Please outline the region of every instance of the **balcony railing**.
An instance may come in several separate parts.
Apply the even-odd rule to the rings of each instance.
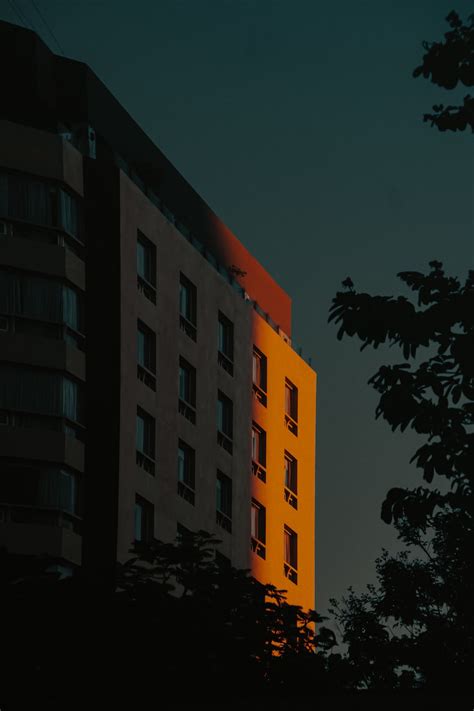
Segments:
[[[288,413],[285,413],[284,417],[284,421],[286,428],[296,436],[297,436],[298,432],[298,426],[297,421],[292,418]]]
[[[137,275],[137,288],[138,292],[143,294],[148,300],[154,304],[156,304],[156,291],[155,287],[148,282],[142,277],[139,275]]]
[[[295,584],[297,584],[297,580],[298,576],[296,568],[295,568],[290,564],[286,562],[284,564],[284,574],[289,580]]]
[[[137,378],[154,391],[156,391],[156,379],[154,374],[142,365],[137,364]]]
[[[38,505],[25,505],[0,503],[0,523],[32,524],[47,525],[68,529],[79,535],[82,535],[82,518],[68,512],[50,507]]]
[[[193,505],[195,504],[195,491],[189,486],[182,481],[178,481],[178,485],[177,490],[179,495],[188,502]]]
[[[195,341],[197,340],[197,331],[196,326],[187,319],[180,313],[180,326],[181,330],[185,332],[188,337]]]
[[[252,472],[254,476],[255,476],[263,482],[265,483],[266,481],[266,468],[260,463],[253,459],[252,460]]]
[[[297,497],[289,488],[285,487],[284,490],[284,497],[285,501],[289,503],[292,507],[296,509],[298,508],[297,501]]]
[[[220,526],[225,530],[230,533],[232,532],[232,523],[231,518],[219,510],[216,510],[216,523]]]
[[[217,440],[218,444],[226,450],[229,454],[233,454],[233,443],[231,439],[225,434],[219,430],[217,433]]]
[[[136,449],[136,464],[142,468],[148,473],[154,476],[155,474],[155,461],[150,457],[144,453]]]
[[[218,363],[229,375],[233,376],[233,363],[225,354],[220,351],[218,351]]]
[[[182,399],[178,399],[178,410],[180,414],[181,414],[193,424],[197,423],[196,422],[196,410]]]
[[[254,397],[265,407],[267,406],[267,396],[264,390],[261,388],[255,383],[252,384],[252,385]]]
[[[266,549],[264,544],[254,537],[252,535],[251,540],[251,550],[263,559],[267,558],[266,557]]]

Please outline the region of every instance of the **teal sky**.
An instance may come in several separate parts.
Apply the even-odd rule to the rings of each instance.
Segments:
[[[421,121],[434,102],[454,103],[464,89],[446,92],[410,75],[423,56],[422,40],[440,40],[447,27],[444,18],[454,8],[465,18],[473,9],[467,0],[458,0],[456,6],[440,0],[366,0],[325,3],[301,0],[35,0],[67,56],[87,63],[178,169],[293,298],[294,338],[312,358],[319,377],[317,436],[317,609],[325,611],[330,596],[340,597],[351,583],[357,589],[373,579],[373,562],[382,546],[394,547],[394,533],[379,520],[380,504],[390,486],[420,484],[420,474],[408,463],[416,443],[416,436],[393,434],[385,423],[374,420],[377,397],[365,383],[379,365],[396,360],[394,351],[360,352],[355,342],[336,340],[336,328],[327,324],[328,307],[342,280],[349,274],[360,291],[393,294],[404,291],[395,273],[402,270],[424,270],[432,258],[444,262],[447,272],[464,277],[474,265],[472,135],[441,134]],[[16,0],[16,4],[54,51],[58,50],[29,0]],[[0,19],[20,23],[7,1],[0,0]]]

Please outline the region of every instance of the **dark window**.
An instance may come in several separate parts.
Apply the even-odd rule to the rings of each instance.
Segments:
[[[216,481],[216,521],[220,526],[229,532],[232,530],[232,480],[222,472],[218,471]]]
[[[265,558],[266,528],[266,508],[252,498],[251,509],[251,546],[253,551],[257,553],[260,557]]]
[[[285,422],[288,428],[293,434],[297,435],[298,429],[297,425],[298,419],[298,391],[295,385],[285,378]]]
[[[180,357],[179,362],[179,399],[178,406],[179,412],[194,424],[196,420],[196,371],[194,367],[187,362],[184,358]]]
[[[253,393],[263,406],[267,406],[267,359],[265,355],[254,346],[253,351],[252,371],[253,385]]]
[[[285,525],[284,528],[284,573],[292,582],[297,583],[297,534],[292,529]]]
[[[180,278],[179,303],[180,321],[180,326],[191,339],[196,340],[197,312],[197,291],[195,285],[181,273]]]
[[[136,458],[137,464],[143,468],[149,473],[154,475],[155,471],[155,419],[140,408],[137,408],[136,427]]]
[[[252,428],[252,470],[253,474],[263,481],[266,482],[266,432],[253,421]]]
[[[189,446],[181,440],[179,440],[178,447],[178,494],[187,501],[194,505],[195,497],[195,451]]]
[[[156,390],[156,380],[155,376],[156,368],[156,334],[138,319],[137,324],[137,377],[153,390]]]
[[[152,504],[140,496],[136,494],[135,507],[134,527],[135,535],[135,542],[139,543],[148,542],[154,539],[154,508]]]
[[[284,460],[284,498],[289,504],[295,508],[297,508],[297,460],[292,455],[285,451]]]
[[[61,374],[39,369],[25,368],[16,365],[0,364],[0,408],[4,410],[59,417],[81,425],[85,423],[85,414],[83,385]]]
[[[217,412],[217,423],[218,435],[217,439],[219,444],[225,448],[230,453],[232,453],[233,423],[233,404],[231,400],[220,391],[218,391]]]
[[[0,269],[0,316],[9,316],[11,321],[10,327],[13,332],[35,333],[44,336],[70,341],[80,348],[84,346],[84,310],[83,295],[80,291],[62,283],[58,279],[42,277],[25,273]]]
[[[73,236],[78,240],[82,240],[81,216],[77,199],[61,188],[54,184],[39,180],[33,176],[9,173],[0,173],[0,217],[8,217],[14,220],[21,220],[43,226],[53,227],[65,231]]]
[[[234,336],[234,330],[232,322],[219,311],[218,322],[218,363],[231,375],[233,375],[233,358]]]
[[[138,290],[142,292],[152,303],[156,303],[156,246],[149,240],[138,230],[137,243],[137,282]]]
[[[20,523],[42,523],[71,528],[76,531],[75,518],[82,516],[82,510],[80,478],[77,474],[62,466],[32,463],[23,463],[3,461],[2,466],[2,475],[0,479],[0,507],[8,519]]]

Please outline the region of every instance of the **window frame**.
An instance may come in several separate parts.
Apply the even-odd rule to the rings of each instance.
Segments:
[[[218,313],[218,363],[229,375],[233,376],[234,352],[234,325],[232,321],[219,310]]]
[[[218,469],[216,477],[216,523],[229,533],[232,533],[232,510],[233,506],[232,493],[232,479],[228,476]],[[220,506],[222,502],[224,505]]]
[[[231,454],[233,450],[233,401],[220,390],[218,390],[217,405],[217,440],[218,444]],[[222,410],[222,417],[220,417],[220,413]],[[229,424],[229,427],[224,426]]]
[[[135,498],[134,519],[134,540],[135,544],[142,544],[150,542],[154,539],[154,505],[136,492]],[[137,510],[140,506],[142,513],[140,538],[136,538],[137,528]]]
[[[137,288],[139,292],[143,293],[146,298],[156,305],[156,245],[150,240],[139,230],[137,230],[137,262],[136,266],[137,276]],[[139,268],[139,246],[143,247],[144,260],[144,274],[140,273]]]
[[[251,500],[251,550],[262,558],[266,559],[266,508],[258,501],[254,497]]]
[[[136,420],[136,464],[142,468],[150,474],[154,476],[155,472],[156,440],[156,434],[155,429],[156,423],[154,418],[141,407],[137,405]],[[140,419],[144,422],[143,432],[143,449],[139,449],[138,433],[139,435],[138,421]],[[149,440],[147,445],[146,440],[147,436]]]
[[[178,411],[194,425],[196,422],[196,398],[197,380],[195,367],[180,355],[178,365]],[[184,381],[184,391],[181,389]],[[182,378],[182,373],[185,376]]]
[[[298,388],[294,383],[287,378],[285,378],[284,405],[284,417],[285,425],[289,431],[297,437],[298,432]]]
[[[286,450],[284,452],[284,498],[293,508],[297,509],[298,507],[297,497],[298,491],[298,463],[296,458]],[[287,463],[290,465],[287,467]]]
[[[252,363],[252,387],[253,393],[257,400],[265,407],[267,406],[267,357],[253,344]],[[259,365],[255,366],[257,362]]]
[[[283,548],[284,574],[289,580],[295,584],[297,584],[298,574],[298,534],[286,524],[284,524],[283,533],[284,531]]]
[[[180,271],[178,304],[179,312],[179,319],[180,327],[192,340],[197,341],[197,286],[185,275]],[[187,293],[186,302],[186,306],[183,310],[183,301],[182,294]]]

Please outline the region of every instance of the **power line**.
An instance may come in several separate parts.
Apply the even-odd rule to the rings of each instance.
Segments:
[[[66,56],[60,44],[50,26],[43,14],[38,7],[35,0],[30,0],[36,12],[40,18],[59,49],[63,56]]]

